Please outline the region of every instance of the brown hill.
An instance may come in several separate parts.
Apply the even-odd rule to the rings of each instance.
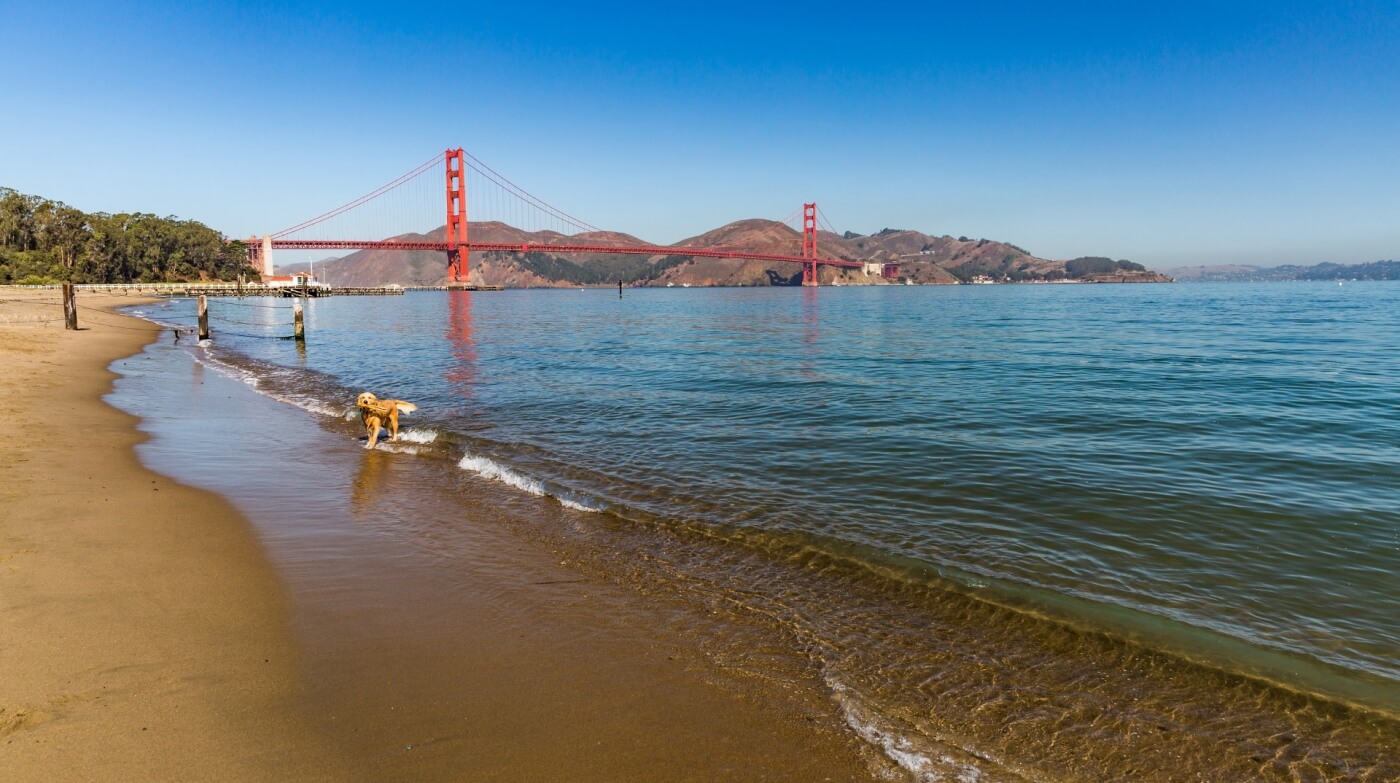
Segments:
[[[822,267],[820,273],[823,284],[878,285],[907,281],[918,284],[953,284],[977,281],[1013,282],[1076,279],[1098,282],[1161,282],[1169,279],[1135,265],[1106,259],[1078,259],[1070,262],[1041,259],[1012,244],[983,239],[928,235],[917,231],[886,229],[870,236],[818,232],[818,250],[821,257],[864,262],[899,263],[901,275],[894,282],[857,270]],[[512,287],[549,287],[614,284],[618,279],[632,285],[753,286],[799,284],[801,268],[795,263],[734,259],[697,258],[677,253],[660,255],[566,254],[540,250],[527,253],[485,252],[471,254],[471,283]],[[320,278],[331,285],[443,285],[446,281],[446,260],[441,252],[366,250],[316,265]],[[668,246],[740,250],[775,255],[801,255],[801,234],[786,224],[760,219],[739,220]],[[529,232],[497,221],[469,224],[470,237],[476,241],[539,245],[584,244],[611,246],[641,246],[649,243],[626,233],[601,231],[568,236],[551,231]],[[443,241],[445,228],[422,234],[408,234],[392,238],[407,241]],[[284,269],[306,267],[301,263]]]
[[[676,254],[665,258],[672,262],[643,284],[655,286],[680,285],[709,286],[752,286],[801,284],[800,264],[737,259],[698,258]],[[798,231],[783,223],[761,219],[748,219],[734,222],[702,234],[687,238],[675,243],[675,247],[702,247],[726,250],[742,250],[765,254],[799,256],[802,250],[802,236]],[[851,250],[840,236],[827,232],[818,232],[818,248],[820,257],[857,261],[865,260]],[[862,271],[820,267],[820,281],[825,284],[887,284],[885,280],[865,275]]]

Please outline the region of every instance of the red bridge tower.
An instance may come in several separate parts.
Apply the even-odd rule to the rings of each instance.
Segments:
[[[445,150],[446,186],[446,232],[445,241],[447,245],[449,284],[466,282],[469,274],[469,255],[464,150],[458,148]]]
[[[805,203],[803,210],[803,231],[802,256],[805,259],[802,264],[803,272],[802,286],[819,286],[818,278],[817,251],[817,226],[816,203]]]

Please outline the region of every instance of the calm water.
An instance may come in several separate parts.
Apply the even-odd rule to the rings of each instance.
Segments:
[[[1394,779],[1400,704],[1400,284],[1324,284],[926,287],[691,290],[440,292],[308,302],[306,351],[267,336],[290,334],[289,302],[211,300],[215,346],[196,355],[354,435],[344,416],[358,390],[418,403],[403,459],[451,460],[466,472],[553,497],[576,511],[602,569],[663,582],[734,614],[734,626],[706,631],[718,639],[756,617],[783,628],[842,704],[850,726],[918,776],[983,774],[985,780],[1135,777],[1170,755],[1176,772],[1213,770],[1224,778]],[[148,317],[189,325],[191,302],[144,308]],[[1239,757],[1220,764],[1224,744]]]

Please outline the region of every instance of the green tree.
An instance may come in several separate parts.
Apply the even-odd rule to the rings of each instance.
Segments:
[[[38,238],[40,242],[56,260],[63,270],[62,279],[74,281],[74,267],[89,238],[86,215],[80,211],[59,202],[45,202],[35,213]]]
[[[247,263],[245,246],[241,242],[229,241],[201,222],[144,213],[87,214],[59,202],[0,188],[0,282],[37,278],[83,282],[150,282],[207,279],[232,280],[243,274],[256,275],[256,271]]]

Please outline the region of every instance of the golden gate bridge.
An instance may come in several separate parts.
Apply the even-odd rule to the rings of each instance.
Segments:
[[[249,260],[267,276],[273,275],[273,250],[405,250],[438,251],[446,254],[448,283],[462,285],[468,280],[470,252],[530,253],[535,252],[681,256],[754,260],[802,264],[802,285],[818,286],[818,267],[825,266],[862,270],[864,263],[823,257],[818,252],[818,227],[834,232],[814,202],[803,204],[800,254],[792,255],[725,246],[652,245],[590,225],[538,199],[460,148],[448,150],[385,185],[335,209],[278,232],[248,240]],[[384,229],[373,231],[364,216],[371,204],[393,204],[386,218],[397,228],[443,207],[430,205],[444,193],[432,182],[440,169],[445,183],[445,235],[443,241],[412,239],[345,239],[352,235],[405,236],[403,232]],[[547,241],[474,241],[469,237],[468,208],[469,180],[475,180],[471,190],[501,228],[527,229],[531,224],[541,229]],[[795,212],[783,224],[797,217]]]

